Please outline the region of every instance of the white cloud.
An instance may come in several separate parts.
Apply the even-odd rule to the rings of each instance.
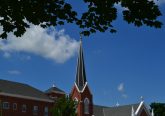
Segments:
[[[120,92],[124,92],[124,83],[120,83],[118,86],[118,91]]]
[[[128,99],[128,96],[125,92],[125,90],[124,83],[120,83],[117,88],[121,95],[121,97],[126,99],[127,97]]]
[[[9,70],[8,73],[13,75],[17,75],[21,74],[21,72],[17,70]]]
[[[32,26],[31,28],[27,29],[26,33],[20,38],[16,38],[13,34],[9,34],[9,36],[7,40],[0,40],[1,51],[2,51],[5,53],[19,52],[30,53],[49,59],[53,60],[58,63],[62,63],[64,62],[75,55],[79,46],[79,42],[71,38],[67,35],[64,32],[64,30],[60,30],[58,31],[55,29],[51,28],[48,30],[49,29],[44,29],[39,26]]]

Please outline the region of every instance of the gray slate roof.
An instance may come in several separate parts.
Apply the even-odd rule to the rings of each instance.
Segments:
[[[42,99],[51,101],[50,100],[50,98],[46,95],[45,94],[45,93],[33,87],[26,84],[24,84],[16,82],[9,81],[0,79],[0,94],[1,92],[4,93],[16,95],[19,95],[28,97],[32,97],[38,99]]]
[[[66,93],[62,90],[56,87],[53,87],[49,88],[49,89],[45,91],[45,93],[58,92],[65,94]]]
[[[112,107],[108,107],[102,106],[94,105],[94,116],[131,116],[132,107],[132,105],[135,111],[136,111],[139,105],[140,104],[133,104],[129,105],[120,106]]]

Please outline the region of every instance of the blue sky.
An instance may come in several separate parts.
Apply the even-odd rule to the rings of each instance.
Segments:
[[[108,32],[102,33],[97,32],[88,37],[83,37],[83,43],[85,62],[88,83],[90,88],[93,93],[94,101],[95,104],[110,106],[114,106],[117,102],[122,105],[125,104],[136,103],[140,101],[140,97],[143,96],[146,103],[149,104],[152,102],[165,102],[165,91],[164,93],[165,85],[165,38],[164,40],[165,32],[165,26],[160,29],[156,29],[143,26],[144,27],[137,28],[124,22],[119,14],[118,20],[114,22],[114,25],[118,31],[115,35]],[[77,55],[77,49],[79,45],[79,33],[80,29],[74,24],[66,24],[66,25],[53,29],[45,30],[37,26],[32,26],[22,38],[24,39],[17,39],[11,35],[9,36],[8,40],[0,40],[0,44],[1,48],[0,53],[0,79],[4,79],[24,83],[26,83],[44,91],[53,85],[53,84],[69,93],[73,86],[75,78]],[[74,8],[80,12],[84,11],[85,9],[80,1],[73,1],[68,1],[73,4]],[[160,0],[161,1],[160,6],[162,13],[165,14],[165,2]],[[159,19],[165,23],[165,16],[163,16]]]

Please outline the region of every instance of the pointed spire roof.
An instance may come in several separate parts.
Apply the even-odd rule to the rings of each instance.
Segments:
[[[82,91],[87,81],[86,78],[85,68],[83,54],[82,42],[82,38],[80,36],[80,45],[78,58],[77,65],[76,80],[76,82],[75,82],[79,90]]]

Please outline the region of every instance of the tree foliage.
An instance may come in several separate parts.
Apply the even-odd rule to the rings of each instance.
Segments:
[[[152,110],[153,108],[155,116],[165,116],[165,103],[151,103],[150,107],[151,107]]]
[[[51,110],[53,116],[77,116],[76,111],[76,102],[69,97],[67,96],[65,97],[63,97],[57,100],[54,106]]]
[[[65,23],[74,23],[79,26],[82,30],[82,34],[87,36],[97,31],[104,32],[108,30],[112,33],[116,31],[112,24],[112,23],[117,17],[117,11],[116,4],[120,5],[123,9],[123,20],[129,23],[131,23],[138,27],[144,25],[159,28],[163,25],[157,18],[162,15],[157,5],[151,0],[84,0],[84,6],[87,5],[87,11],[86,11],[78,16],[78,12],[73,10],[71,4],[67,3],[63,0],[0,0],[0,24],[3,28],[3,32],[0,34],[0,38],[7,38],[8,33],[13,32],[15,36],[19,37],[26,32],[26,28],[30,27],[29,23],[36,25],[39,25],[44,28],[51,26],[63,25]]]

